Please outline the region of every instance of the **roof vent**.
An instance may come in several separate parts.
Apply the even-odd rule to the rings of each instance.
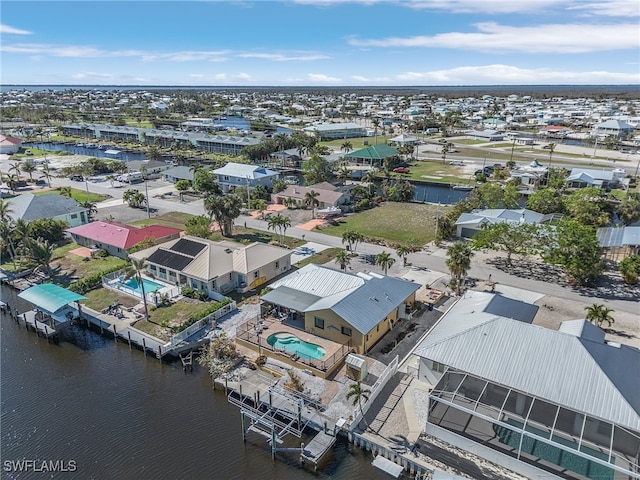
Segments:
[[[106,227],[106,225],[104,224],[99,225],[102,227]]]
[[[123,230],[120,228],[115,229],[120,232],[121,231]]]
[[[230,248],[226,248],[225,251],[227,253],[232,253],[232,250]]]

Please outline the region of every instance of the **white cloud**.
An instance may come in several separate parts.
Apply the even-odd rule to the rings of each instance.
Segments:
[[[332,77],[324,74],[311,73],[307,75],[308,80],[314,83],[320,84],[331,83],[342,83],[342,79],[336,77]]]
[[[633,74],[598,71],[565,71],[546,68],[532,69],[521,68],[508,65],[495,64],[482,66],[465,66],[444,70],[439,70],[424,72],[407,72],[397,75],[395,81],[407,84],[465,85],[511,85],[546,84],[635,84],[640,82],[640,73]]]
[[[631,49],[640,47],[640,37],[637,23],[596,25],[582,24],[557,24],[517,27],[501,25],[493,22],[476,24],[478,33],[452,32],[431,36],[395,37],[373,40],[362,40],[352,37],[347,40],[352,46],[373,47],[414,47],[445,48],[482,51],[495,53],[508,52],[543,53],[581,53],[599,51]]]
[[[162,60],[174,62],[203,61],[216,62],[227,61],[226,57],[229,53],[229,51],[177,51],[179,52],[156,53],[144,53],[141,55],[143,60],[151,62],[154,61],[162,61]]]
[[[309,61],[327,59],[331,57],[323,54],[291,54],[259,53],[243,53],[237,55],[237,57],[244,58],[251,58],[269,60],[281,62],[292,61]]]
[[[640,16],[640,3],[636,0],[606,0],[608,1],[592,2],[584,2],[568,7],[568,10],[574,10],[590,16],[608,16],[631,17],[636,17]]]
[[[553,12],[558,13],[573,10],[580,10],[589,15],[616,16],[640,16],[640,7],[637,0],[604,0],[596,1],[574,0],[292,0],[297,4],[327,7],[343,4],[360,4],[364,6],[369,6],[377,4],[392,4],[396,6],[416,9],[447,12],[457,14],[479,13],[484,14],[514,14],[545,13]]]
[[[27,35],[29,35],[33,33],[33,32],[21,29],[16,28],[8,25],[2,24],[0,24],[0,33],[3,34]]]

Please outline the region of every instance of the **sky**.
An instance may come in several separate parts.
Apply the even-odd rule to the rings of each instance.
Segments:
[[[35,85],[321,86],[442,86],[465,85],[607,85],[640,83],[640,0],[395,0],[147,1],[56,1],[2,0],[0,7],[0,79],[2,84]]]

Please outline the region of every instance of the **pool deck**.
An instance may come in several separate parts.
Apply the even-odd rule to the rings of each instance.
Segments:
[[[333,372],[352,349],[347,345],[343,345],[320,337],[286,324],[272,317],[268,317],[259,321],[252,319],[238,326],[236,333],[236,340],[260,354],[264,354],[289,364],[297,368],[306,369],[311,368],[319,375],[325,378]],[[305,359],[284,349],[274,348],[266,342],[270,335],[277,333],[288,333],[306,342],[315,344],[325,349],[325,355],[317,360]]]
[[[316,336],[307,332],[285,324],[278,320],[273,318],[268,318],[263,320],[261,333],[263,338],[268,338],[270,335],[278,333],[289,333],[306,342],[320,346],[325,349],[325,355],[317,360],[321,360],[329,358],[342,348],[341,344]]]

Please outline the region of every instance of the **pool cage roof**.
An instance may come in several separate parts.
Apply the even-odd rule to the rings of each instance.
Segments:
[[[447,368],[430,395],[431,405],[428,422],[449,428],[444,421],[446,413],[439,417],[437,404],[452,408],[491,423],[493,431],[492,435],[520,458],[522,454],[529,454],[573,471],[579,471],[575,464],[586,461],[601,465],[634,478],[640,478],[640,432],[551,403],[537,396],[517,391],[512,388],[494,383],[468,373]],[[600,467],[592,465],[588,468],[592,476]],[[615,478],[610,473],[602,478]],[[450,410],[446,407],[442,412]],[[541,449],[542,444],[548,445]]]

